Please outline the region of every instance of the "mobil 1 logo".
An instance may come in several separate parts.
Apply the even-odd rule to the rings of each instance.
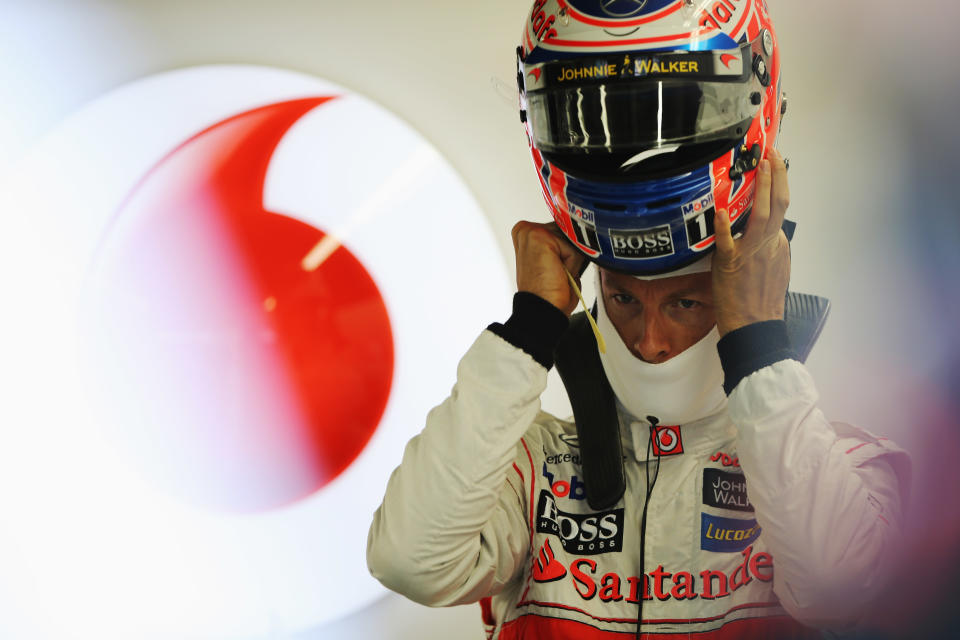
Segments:
[[[536,528],[537,532],[555,535],[559,538],[562,546],[568,553],[582,555],[593,555],[610,552],[622,551],[624,519],[624,508],[594,513],[568,513],[557,508],[554,498],[548,490],[542,490],[538,502]]]
[[[595,224],[595,214],[593,211],[579,207],[571,203],[569,206],[570,212],[570,218],[572,230],[578,244],[597,253],[601,252],[599,240]]]
[[[617,258],[632,259],[646,259],[670,255],[674,253],[674,247],[669,224],[653,228],[634,230],[610,230],[610,240],[613,253]]]
[[[685,222],[688,239],[688,246],[693,247],[711,237],[715,234],[714,221],[714,197],[712,193],[700,199],[683,205],[682,210]]]

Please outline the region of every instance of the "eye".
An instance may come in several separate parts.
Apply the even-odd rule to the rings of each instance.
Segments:
[[[629,304],[635,301],[633,297],[627,294],[620,293],[616,293],[611,296],[613,300],[620,304]]]
[[[697,301],[689,299],[678,299],[675,304],[680,308],[686,310],[694,309],[702,305]]]

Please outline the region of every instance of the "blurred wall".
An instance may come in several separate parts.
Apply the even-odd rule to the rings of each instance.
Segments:
[[[914,455],[914,509],[908,519],[907,584],[898,585],[891,597],[909,605],[888,621],[892,628],[905,629],[921,620],[936,631],[948,596],[957,592],[947,576],[958,566],[957,541],[960,536],[960,436],[957,419],[960,372],[960,300],[958,296],[960,217],[956,194],[960,62],[954,32],[960,7],[941,0],[892,5],[861,0],[793,2],[770,0],[784,55],[784,87],[790,99],[780,146],[791,162],[791,217],[800,223],[793,244],[793,289],[830,297],[833,314],[809,362],[822,394],[822,407],[832,419],[856,423],[897,441]],[[1,0],[0,5],[0,176],[60,121],[86,103],[125,83],[163,71],[201,64],[238,63],[275,66],[321,76],[368,97],[400,116],[433,143],[460,173],[489,218],[508,268],[513,268],[509,229],[518,218],[547,219],[514,105],[514,50],[528,3],[499,0],[470,4],[434,0],[345,2],[295,0],[109,1]],[[371,610],[300,637],[481,638],[477,607],[433,612],[390,595]],[[555,379],[545,407],[563,413],[565,401]],[[483,323],[499,319],[505,309],[497,309]]]

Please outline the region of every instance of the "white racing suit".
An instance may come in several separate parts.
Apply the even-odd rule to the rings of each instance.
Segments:
[[[648,480],[656,472],[657,457],[647,458],[651,426],[619,410],[625,459],[626,493],[614,507],[597,512],[587,502],[574,424],[541,412],[539,398],[546,385],[550,348],[563,328],[554,319],[556,330],[531,333],[491,324],[462,359],[452,395],[429,414],[424,431],[409,443],[373,520],[368,539],[368,564],[373,575],[389,588],[425,605],[438,606],[481,602],[488,636],[500,640],[633,638],[641,600],[643,632],[653,638],[786,638],[819,637],[811,628],[842,628],[857,623],[889,572],[900,527],[910,461],[893,443],[851,426],[829,423],[817,408],[817,395],[807,369],[796,360],[782,359],[745,373],[736,383],[725,411],[694,423],[669,428],[650,443],[660,454],[658,477],[648,505],[645,566],[640,568],[641,518]],[[528,318],[527,328],[543,325]]]

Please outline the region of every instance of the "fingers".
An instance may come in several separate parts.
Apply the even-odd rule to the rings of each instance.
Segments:
[[[782,227],[790,198],[786,164],[778,150],[772,148],[770,156],[770,166],[772,173],[772,192],[770,198],[770,213],[769,220],[766,226],[766,235],[773,236],[777,234]]]
[[[560,234],[559,229],[557,229],[558,234],[556,241],[557,251],[565,267],[574,277],[579,278],[587,266],[588,261],[585,255],[580,251],[574,247],[566,237]]]
[[[568,273],[577,278],[586,259],[563,235],[555,224],[543,224],[524,221],[520,221],[511,229],[516,256],[516,273],[518,290],[534,293],[563,311],[569,315],[575,308],[578,299],[569,282]]]
[[[753,206],[744,234],[744,240],[749,244],[754,245],[759,244],[766,235],[768,224],[770,220],[770,212],[772,181],[770,160],[762,159],[759,164],[756,174],[756,183]]]
[[[718,209],[715,213],[714,225],[715,229],[716,247],[717,253],[721,260],[728,261],[735,254],[735,247],[734,240],[732,236],[731,227],[728,212],[722,209]]]
[[[585,255],[573,246],[555,222],[543,223],[536,223],[525,221],[520,221],[514,225],[512,232],[515,253],[519,254],[523,248],[531,246],[535,244],[549,247],[552,253],[557,255],[567,270],[575,277],[579,277],[585,269],[589,261]]]

